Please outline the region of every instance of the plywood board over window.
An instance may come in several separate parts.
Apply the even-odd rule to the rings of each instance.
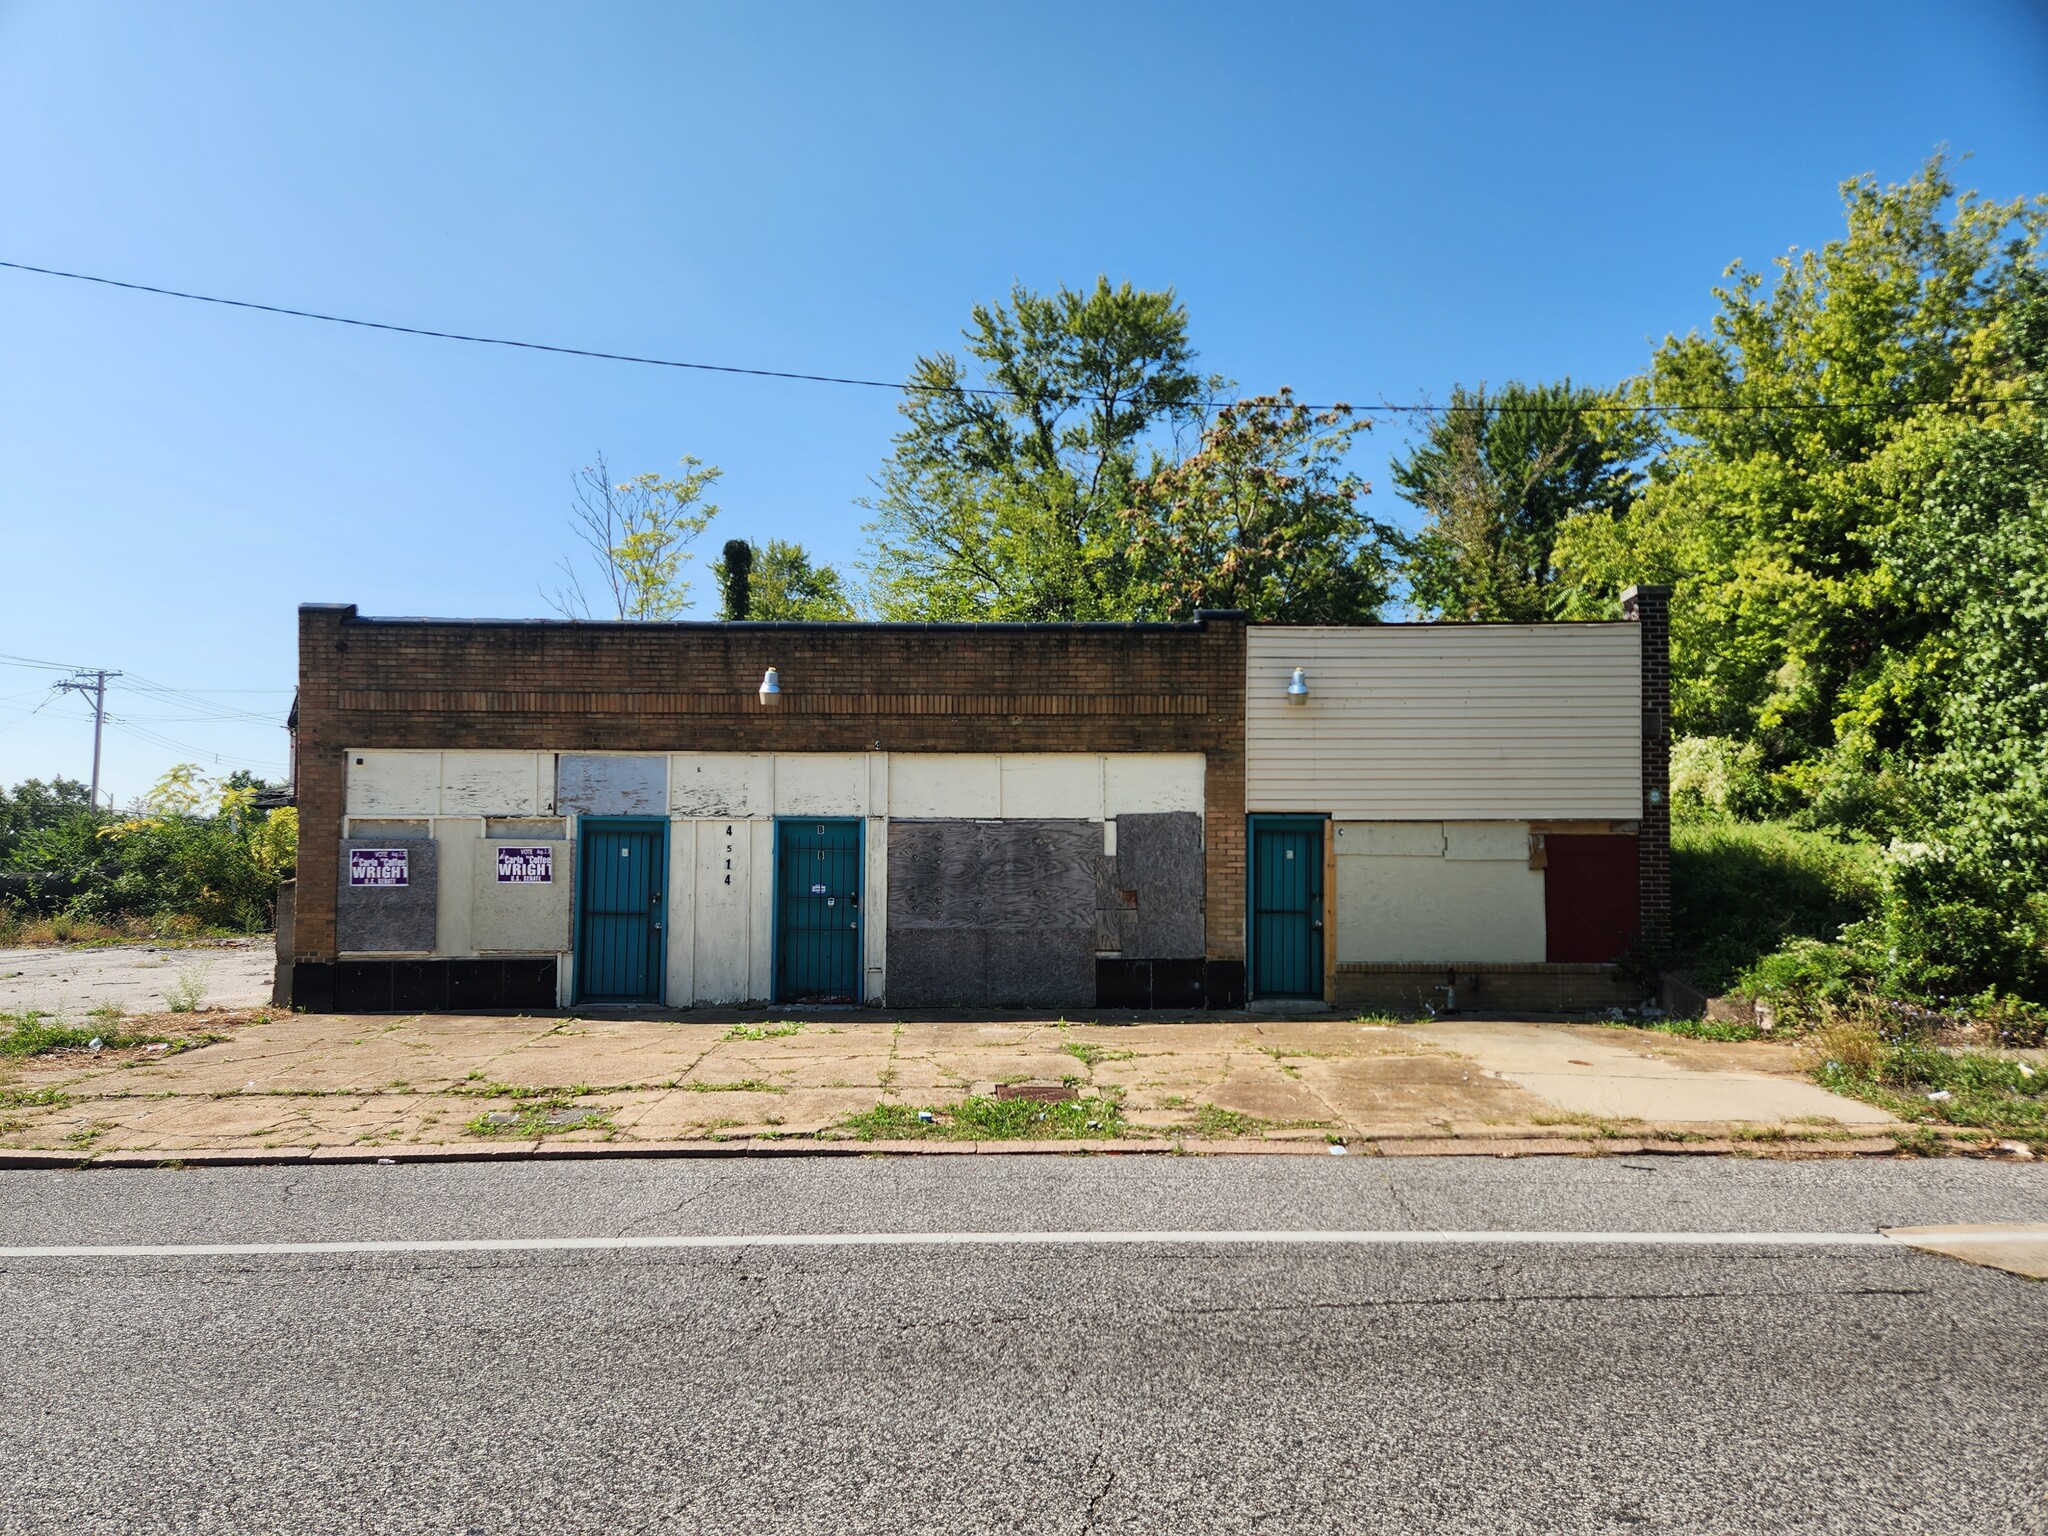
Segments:
[[[625,755],[563,754],[558,762],[556,808],[565,814],[605,816],[665,816],[668,805],[668,758],[664,755]]]

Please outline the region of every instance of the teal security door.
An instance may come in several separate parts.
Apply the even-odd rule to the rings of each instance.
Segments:
[[[1323,823],[1319,818],[1255,817],[1251,823],[1251,993],[1253,997],[1322,998],[1324,963]]]
[[[862,825],[858,820],[787,819],[777,822],[775,934],[775,1001],[858,1002],[860,989]]]
[[[575,961],[576,994],[579,1001],[603,1003],[661,1003],[664,971],[664,904],[667,822],[656,818],[583,818],[579,824],[577,949]]]

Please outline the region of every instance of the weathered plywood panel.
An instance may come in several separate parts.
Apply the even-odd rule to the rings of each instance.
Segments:
[[[1481,962],[1541,962],[1545,955],[1544,875],[1520,862],[1365,856],[1340,851],[1337,860],[1336,926],[1338,962],[1387,961],[1440,963]]]
[[[733,820],[697,823],[693,946],[694,1002],[716,1004],[739,1003],[750,997],[752,930],[754,912],[750,822]]]
[[[1126,958],[1151,959],[1201,958],[1205,953],[1204,909],[1206,884],[1202,818],[1191,811],[1150,814],[1127,814],[1118,818],[1118,849],[1114,862],[1114,885],[1135,897],[1134,922],[1121,936],[1121,950]]]
[[[1327,812],[1340,819],[1384,821],[1632,818],[1640,815],[1640,627],[1634,624],[1422,625],[1349,628],[1253,626],[1247,638],[1247,807],[1254,812]],[[1311,695],[1305,706],[1287,704],[1287,683],[1296,666],[1306,670]]]
[[[984,854],[981,823],[958,820],[920,821],[892,820],[888,827],[890,873],[887,911],[890,930],[984,927],[980,896],[984,875]]]
[[[473,866],[485,824],[482,818],[443,818],[433,821],[433,834],[437,849],[437,910],[436,953],[442,955],[469,955],[476,954],[473,923],[474,909]]]
[[[1104,759],[1100,754],[1002,754],[999,759],[999,815],[1004,818],[1081,818],[1100,820],[1102,813]]]
[[[667,890],[665,1001],[671,1007],[690,1007],[695,997],[695,950],[697,867],[697,836],[702,823],[692,820],[675,820],[670,827]]]
[[[751,912],[748,932],[749,947],[748,1000],[765,1001],[772,998],[774,989],[773,960],[773,910],[775,887],[775,827],[771,820],[761,819],[745,824],[750,833],[749,844]]]
[[[441,768],[439,752],[354,750],[347,754],[346,812],[349,816],[390,817],[430,816],[439,813]]]
[[[987,956],[988,936],[984,930],[960,928],[914,928],[898,930],[892,926],[888,939],[888,1005],[897,1008],[984,1006],[987,995]]]
[[[794,753],[776,755],[774,763],[774,802],[776,815],[842,817],[866,814],[867,770],[865,754]]]
[[[670,760],[671,810],[677,816],[700,818],[766,816],[773,813],[772,760],[767,754],[673,754]]]
[[[555,954],[570,949],[575,884],[574,844],[568,840],[494,839],[476,841],[471,876],[474,895],[473,927],[475,950],[480,953]],[[552,850],[552,880],[545,884],[500,883],[497,878],[498,849],[506,847],[546,846]]]
[[[1176,812],[1205,812],[1205,759],[1200,753],[1112,754],[1104,759],[1104,814],[1112,819],[1128,813]]]
[[[663,756],[565,754],[560,757],[557,775],[556,808],[565,814],[608,816],[661,816],[668,813],[667,759]]]
[[[437,848],[432,840],[342,839],[337,894],[337,946],[343,954],[405,953],[427,955],[436,949],[438,903]],[[403,847],[408,851],[406,887],[377,888],[352,887],[349,882],[349,851],[353,848]]]
[[[1043,929],[1025,932],[986,930],[987,978],[984,1006],[999,1008],[1088,1008],[1095,1000],[1094,930],[1087,928]]]
[[[1514,862],[1526,863],[1529,856],[1529,828],[1527,822],[1451,822],[1444,825],[1446,858],[1456,860]]]
[[[539,792],[539,774],[536,754],[529,752],[446,752],[441,755],[440,809],[443,815],[528,816],[537,814],[544,809]]]
[[[874,816],[866,823],[864,845],[863,932],[863,1001],[878,1002],[885,996],[887,955],[889,875],[887,821]],[[887,762],[878,758],[870,762]]]
[[[995,818],[1001,814],[1000,759],[994,754],[890,754],[888,814],[894,818]]]
[[[889,828],[887,998],[897,1006],[1086,1005],[1092,997],[1101,832],[1097,822],[1040,819],[1024,821],[890,821]]]

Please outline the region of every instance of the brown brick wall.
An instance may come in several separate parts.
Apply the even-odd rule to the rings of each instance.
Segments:
[[[1655,951],[1670,946],[1672,920],[1669,779],[1670,731],[1669,608],[1672,589],[1668,586],[1635,586],[1622,593],[1623,617],[1641,625],[1642,761],[1643,802],[1638,849],[1641,921],[1644,943]]]
[[[334,907],[347,749],[683,751],[1095,752],[1202,751],[1207,759],[1207,934],[1210,959],[1243,958],[1245,618],[1212,613],[1188,625],[607,624],[363,619],[349,605],[301,607],[297,754],[301,830],[296,947],[302,960],[335,957]],[[756,691],[767,667],[779,668],[784,702],[765,709]]]

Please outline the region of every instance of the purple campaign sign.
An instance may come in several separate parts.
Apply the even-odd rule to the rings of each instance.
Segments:
[[[349,882],[351,887],[372,887],[387,888],[408,886],[408,851],[403,848],[349,849]]]
[[[552,883],[552,847],[548,846],[501,846],[496,851],[497,883]]]

